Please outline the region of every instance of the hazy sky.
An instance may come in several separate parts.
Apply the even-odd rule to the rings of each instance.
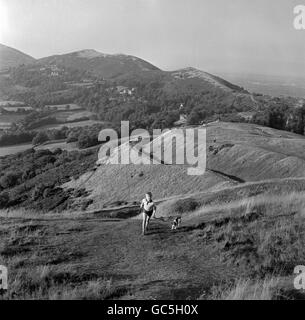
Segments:
[[[295,5],[305,4],[305,0],[0,0],[0,42],[25,52],[37,58],[49,55],[69,52],[87,48],[92,48],[105,53],[122,53],[131,54],[147,60],[163,69],[168,70],[189,66],[193,66],[207,71],[219,73],[225,72],[273,74],[300,76],[305,76],[305,30],[298,31],[293,28],[293,9]]]

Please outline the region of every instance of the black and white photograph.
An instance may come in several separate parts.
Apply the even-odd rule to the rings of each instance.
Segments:
[[[100,316],[114,318],[179,315],[203,317],[205,303],[212,300],[305,300],[305,0],[0,0],[0,300],[102,300]]]

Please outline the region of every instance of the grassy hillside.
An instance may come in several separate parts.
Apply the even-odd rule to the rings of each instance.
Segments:
[[[256,181],[275,178],[304,177],[305,173],[304,151],[305,141],[304,136],[254,125],[222,123],[221,125],[212,125],[208,130],[208,136],[215,137],[216,141],[212,146],[209,153],[208,166],[211,168],[239,178],[245,181]],[[229,148],[222,148],[226,144],[231,144]]]
[[[105,78],[110,78],[131,72],[140,72],[154,70],[158,70],[158,68],[147,62],[139,58],[122,54],[116,54],[114,55],[101,53],[94,50],[84,50],[62,55],[57,55],[43,58],[38,60],[38,63],[44,65],[57,65],[69,68],[84,70]]]
[[[42,216],[28,212],[13,212],[1,214],[0,240],[0,263],[8,266],[10,271],[9,290],[1,296],[5,299],[174,299],[304,299],[304,293],[293,288],[294,266],[305,262],[304,213],[304,190],[303,192],[252,199],[245,198],[233,208],[224,200],[218,199],[219,205],[207,211],[205,207],[195,209],[190,206],[178,207],[173,212],[182,214],[182,227],[174,232],[170,228],[170,221],[159,219],[152,220],[147,236],[141,236],[141,221],[137,219],[127,219],[131,216],[125,211],[125,219],[103,219],[99,214],[65,215],[48,215]]]
[[[242,196],[255,195],[261,193],[275,193],[279,190],[286,192],[301,191],[303,187],[304,169],[304,140],[303,136],[250,124],[236,124],[219,122],[208,124],[207,129],[207,169],[204,175],[191,176],[186,173],[188,166],[175,163],[175,156],[172,164],[163,159],[158,164],[150,165],[139,164],[121,165],[111,165],[102,161],[102,165],[95,171],[88,171],[98,159],[98,147],[88,151],[67,153],[55,149],[63,143],[49,146],[53,152],[35,150],[29,151],[1,159],[0,164],[3,169],[0,176],[1,191],[11,199],[7,202],[11,206],[28,206],[48,209],[46,194],[54,189],[56,191],[54,195],[60,203],[61,208],[69,208],[76,210],[78,202],[90,204],[88,210],[97,210],[110,206],[126,203],[130,204],[139,202],[146,191],[151,191],[157,200],[181,197],[214,193],[222,190],[232,195],[227,201],[239,200]],[[176,131],[172,130],[164,138],[165,145],[170,145]],[[156,160],[156,154],[146,152],[145,147],[147,142],[143,141],[142,153],[145,158],[151,157]],[[77,193],[84,188],[87,193],[80,193],[80,198],[71,196],[71,192]],[[133,147],[128,142],[122,144],[119,149]],[[238,188],[239,198],[233,196]],[[157,139],[153,143],[160,144],[161,139]],[[186,146],[185,153],[192,152]],[[183,145],[179,145],[178,149],[182,149]],[[61,199],[66,199],[62,205]],[[71,197],[68,202],[66,198]],[[81,203],[79,208],[83,207]],[[37,194],[38,198],[33,195]]]
[[[250,191],[244,194],[239,192],[241,196],[250,194],[255,187],[262,192],[275,191],[280,188],[283,192],[287,191],[302,190],[303,186],[302,178],[305,178],[304,153],[305,140],[303,136],[251,124],[223,123],[219,122],[207,125],[207,172],[201,176],[189,176],[186,172],[187,166],[172,164],[144,165],[111,165],[106,163],[99,167],[88,181],[89,173],[77,180],[70,182],[65,186],[70,188],[84,187],[90,192],[93,203],[89,208],[97,209],[116,201],[125,201],[130,202],[139,201],[145,192],[149,190],[153,193],[156,199],[161,199],[205,192],[209,192],[232,187]],[[165,144],[171,143],[172,133],[165,135]],[[127,144],[123,144],[120,148],[125,148]]]
[[[11,273],[9,290],[1,296],[5,299],[28,298],[53,299],[279,299],[304,299],[303,293],[293,288],[294,266],[305,264],[304,212],[305,176],[289,161],[287,171],[274,170],[269,166],[268,157],[288,158],[297,157],[303,162],[302,136],[254,125],[223,123],[215,123],[208,126],[208,170],[204,176],[187,176],[184,166],[163,164],[155,165],[110,165],[105,163],[95,171],[88,171],[93,165],[97,150],[87,154],[70,156],[66,153],[61,155],[61,160],[56,160],[56,153],[42,152],[28,154],[28,160],[37,157],[42,164],[47,157],[58,161],[58,166],[53,168],[42,167],[44,172],[25,185],[29,188],[44,178],[55,184],[56,172],[60,172],[62,182],[68,181],[69,172],[75,174],[75,179],[65,184],[63,193],[56,194],[59,187],[47,190],[33,189],[33,197],[42,206],[47,199],[43,195],[49,193],[52,204],[65,197],[69,197],[69,206],[63,205],[65,212],[59,213],[19,210],[0,211],[0,263],[8,266]],[[138,201],[148,189],[152,191],[158,204],[157,219],[153,219],[147,235],[141,236],[141,218],[138,214]],[[259,180],[250,174],[254,167],[252,161],[262,169],[266,166],[266,179]],[[243,164],[238,172],[233,171],[235,167],[232,154],[236,145],[247,161],[241,162],[241,157],[236,156],[236,161]],[[175,231],[171,231],[171,222],[174,216],[182,216],[182,227]],[[221,171],[220,155],[227,160],[228,171]],[[80,212],[77,202],[87,202],[86,209]],[[252,148],[261,152],[248,153],[243,151]],[[20,166],[21,158],[13,163]],[[9,165],[8,159],[2,165]],[[267,135],[270,142],[265,144]]]
[[[46,105],[71,104],[77,103],[92,114],[95,119],[106,121],[116,124],[123,120],[129,120],[133,127],[143,127],[148,129],[172,127],[182,114],[189,124],[198,124],[218,119],[225,121],[251,122],[298,133],[304,134],[305,109],[303,100],[289,97],[272,97],[259,94],[252,94],[243,88],[211,74],[194,68],[187,68],[170,72],[163,71],[139,58],[122,54],[118,55],[103,54],[93,50],[84,50],[62,55],[57,55],[40,59],[37,63],[26,66],[20,66],[7,71],[0,75],[1,89],[0,95],[3,99],[18,100],[35,109],[45,109]]]
[[[88,209],[100,209],[115,202],[126,202],[133,203],[134,201],[139,202],[147,191],[151,190],[156,199],[161,199],[184,194],[191,194],[195,192],[206,191],[210,189],[233,183],[228,179],[209,172],[202,176],[188,176],[186,173],[186,167],[181,166],[145,165],[107,165],[101,167],[88,181],[82,184],[88,177],[90,173],[86,174],[79,180],[71,182],[66,185],[70,188],[76,188],[80,185],[90,191],[90,197],[94,202]]]
[[[2,44],[0,44],[0,70],[5,69],[10,67],[14,67],[18,66],[22,64],[30,64],[35,62],[35,59],[32,57],[15,49],[9,47]]]

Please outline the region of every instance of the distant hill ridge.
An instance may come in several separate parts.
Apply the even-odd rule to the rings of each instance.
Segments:
[[[175,87],[178,83],[178,90],[180,90],[179,79],[186,83],[190,83],[193,87],[195,80],[195,86],[200,87],[203,85],[217,87],[226,91],[238,91],[242,93],[243,89],[223,79],[203,71],[191,67],[169,72],[163,71],[149,62],[137,57],[120,53],[118,54],[106,54],[93,49],[86,49],[64,54],[54,55],[38,59],[36,59],[17,50],[0,44],[0,71],[9,67],[16,67],[23,64],[30,64],[37,63],[43,65],[50,65],[54,64],[69,68],[87,71],[95,75],[106,79],[125,78],[142,80],[157,81],[161,79],[167,83],[170,88],[174,79]]]
[[[159,70],[158,68],[146,61],[133,56],[121,54],[105,54],[92,49],[86,49],[84,50],[78,51],[61,55],[55,55],[43,58],[38,60],[38,63],[45,64],[55,64],[91,72],[93,74],[107,78],[113,78],[120,75],[132,72],[138,72]]]
[[[16,67],[23,64],[30,64],[35,62],[37,60],[33,58],[33,57],[13,48],[0,44],[0,70],[6,69],[10,67]]]

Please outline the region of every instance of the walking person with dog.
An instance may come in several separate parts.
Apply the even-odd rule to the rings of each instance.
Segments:
[[[147,192],[145,195],[145,197],[141,202],[140,208],[142,209],[143,218],[142,227],[142,235],[145,235],[145,233],[148,229],[148,227],[150,220],[152,217],[155,218],[156,208],[156,206],[152,199],[152,194],[151,192]]]

